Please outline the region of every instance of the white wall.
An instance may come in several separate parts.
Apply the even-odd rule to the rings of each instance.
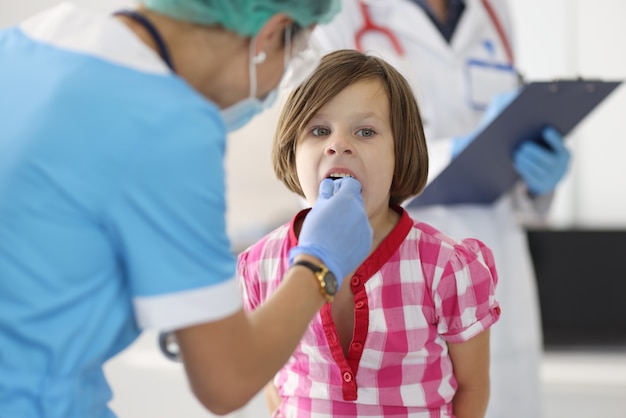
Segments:
[[[16,23],[32,14],[51,6],[63,2],[60,0],[0,0],[0,27],[6,26]],[[130,0],[71,0],[76,4],[87,7],[94,10],[101,11],[113,11],[121,8],[135,5],[137,2]]]

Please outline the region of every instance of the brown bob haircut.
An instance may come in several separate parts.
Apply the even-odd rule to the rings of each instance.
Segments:
[[[417,103],[410,86],[404,77],[392,66],[382,59],[364,54],[355,50],[338,50],[324,56],[314,74],[300,86],[291,92],[282,110],[275,135],[272,152],[273,165],[276,176],[292,191],[304,197],[296,170],[295,155],[298,142],[308,124],[321,108],[343,90],[354,83],[364,80],[379,80],[386,92],[390,106],[390,121],[395,143],[395,165],[389,205],[398,205],[407,199],[420,193],[426,185],[428,170],[428,155],[423,126]]]

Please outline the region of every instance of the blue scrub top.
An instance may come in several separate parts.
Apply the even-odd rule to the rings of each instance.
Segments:
[[[112,395],[101,370],[104,363],[131,343],[143,328],[174,329],[222,318],[235,312],[242,306],[235,278],[235,262],[226,233],[224,163],[226,132],[218,110],[168,69],[118,21],[79,11],[66,3],[15,28],[0,31],[0,200],[0,417],[112,417],[107,405]]]

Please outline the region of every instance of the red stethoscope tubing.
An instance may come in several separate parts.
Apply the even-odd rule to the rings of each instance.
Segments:
[[[388,38],[398,55],[404,55],[404,50],[398,39],[392,31],[385,27],[379,25],[373,22],[369,10],[366,0],[360,0],[358,1],[364,22],[362,27],[355,33],[355,43],[356,49],[363,51],[362,44],[362,38],[366,33],[371,31],[380,33],[384,35]],[[488,0],[482,0],[482,4],[497,32],[510,64],[514,66],[514,58],[511,46],[501,23],[492,6]]]
[[[355,33],[355,40],[356,50],[363,51],[361,39],[368,32],[380,32],[388,38],[396,52],[400,56],[404,55],[404,51],[397,37],[387,28],[376,24],[372,21],[370,12],[365,0],[359,0],[359,4],[364,22],[363,26]]]
[[[482,3],[490,18],[497,32],[506,54],[510,64],[513,66],[514,64],[514,58],[511,46],[507,36],[503,28],[500,20],[496,14],[491,4],[486,0],[482,0]]]

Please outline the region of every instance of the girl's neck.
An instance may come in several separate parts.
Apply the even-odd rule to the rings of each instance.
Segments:
[[[372,215],[369,220],[373,230],[373,240],[371,252],[373,252],[395,227],[400,219],[400,214],[395,210],[388,206],[382,213]]]

